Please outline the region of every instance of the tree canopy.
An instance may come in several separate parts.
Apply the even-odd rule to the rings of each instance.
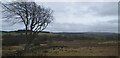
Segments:
[[[24,24],[26,28],[26,30],[29,30],[37,32],[40,31],[44,30],[53,19],[53,14],[52,16],[53,10],[49,9],[51,8],[46,8],[40,5],[38,5],[34,2],[13,2],[11,3],[2,3],[3,12],[2,10],[3,18],[4,18],[8,21],[10,22],[10,20],[13,24],[18,23],[22,23],[20,22],[24,23]]]

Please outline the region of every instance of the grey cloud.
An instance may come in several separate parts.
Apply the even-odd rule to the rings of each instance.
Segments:
[[[90,31],[97,32],[114,32],[118,33],[118,24],[116,24],[105,22],[99,22],[101,23],[96,23],[96,25],[91,26],[90,30],[91,29]]]
[[[104,16],[117,16],[118,14],[118,3],[116,2],[103,2],[105,3],[101,2],[100,4],[100,2],[95,6],[89,7],[89,10],[90,8],[92,12],[95,12],[95,15]],[[99,4],[99,5],[98,6],[98,4]]]
[[[118,23],[116,18],[114,17],[117,16],[117,2],[79,2],[75,3],[77,2],[72,3],[60,2],[47,2],[42,4],[48,7],[49,7],[54,10],[54,18],[55,16],[54,22],[49,25],[45,30],[55,32],[117,32],[118,27],[117,23]],[[23,29],[24,27],[25,26],[21,24],[17,24],[17,25],[5,27],[3,25],[3,30],[12,30]],[[73,18],[69,18],[70,16],[68,15],[73,15]],[[106,17],[107,15],[107,19],[102,17]],[[86,22],[83,24],[81,23]],[[84,16],[85,15],[87,16]]]
[[[114,19],[109,21],[107,22],[113,24],[118,24],[118,19]]]
[[[103,16],[101,17],[106,16],[117,16],[118,14],[118,3],[116,2],[78,2],[73,4],[72,3],[73,7],[71,7],[77,11],[73,13],[74,15],[79,16],[85,15],[88,14],[96,16]]]
[[[15,25],[9,24],[4,22],[3,24],[2,22],[2,30],[7,31],[11,31],[15,30],[24,29],[25,28],[23,24],[22,23],[14,24]]]
[[[96,16],[98,15],[99,16],[103,16],[101,17],[106,16],[117,16],[118,12],[118,3],[116,2],[75,2],[71,3],[61,2],[54,3],[56,2],[52,3],[49,3],[53,5],[54,5],[53,10],[54,8],[57,14],[63,13],[61,14],[68,12],[73,12],[71,14],[75,15],[76,16],[82,16],[88,14]],[[69,9],[66,9],[67,8]]]
[[[118,30],[118,25],[109,23],[108,22],[105,22],[101,23],[97,23],[93,25],[85,25],[81,24],[67,23],[62,23],[64,24],[59,23],[55,23],[55,24],[48,27],[47,27],[46,31],[47,30],[55,32],[116,32],[117,34]]]
[[[88,31],[88,27],[85,26],[87,25],[80,24],[68,23],[55,23],[53,24],[49,26],[48,26],[46,30],[52,31],[55,32],[83,32]]]

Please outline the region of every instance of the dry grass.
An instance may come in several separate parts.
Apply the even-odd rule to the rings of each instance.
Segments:
[[[104,42],[100,41],[101,42],[95,41],[54,41],[50,43],[48,47],[43,47],[37,46],[33,46],[34,48],[39,47],[35,50],[33,50],[31,51],[26,53],[25,56],[117,56],[118,54],[118,48],[117,43],[116,43],[113,41],[102,41]],[[23,48],[22,44],[21,46],[3,46],[3,55],[5,55],[7,53],[11,53],[15,51],[16,50],[21,49]],[[51,46],[67,46],[63,48],[57,47],[52,47]],[[103,44],[98,44],[101,43]],[[51,47],[52,48],[48,48],[50,47]],[[41,49],[42,48],[44,49]]]
[[[46,56],[117,56],[118,54],[118,47],[116,41],[90,41],[84,40],[82,41],[53,41],[51,44],[51,46],[67,46],[67,48],[51,48],[43,50],[39,50],[39,49],[33,52],[30,52],[25,55],[30,56],[32,56],[30,55],[37,56],[41,56],[39,55]],[[98,44],[101,43],[103,44]]]
[[[23,49],[23,46],[3,46],[2,49],[2,53],[3,57],[4,55],[12,53],[16,51],[17,50]]]
[[[79,48],[68,48],[54,49],[48,49],[40,51],[39,50],[37,51],[27,53],[26,56],[32,56],[30,55],[35,56],[40,56],[38,55],[47,56],[117,56],[117,49],[113,47],[83,47]]]

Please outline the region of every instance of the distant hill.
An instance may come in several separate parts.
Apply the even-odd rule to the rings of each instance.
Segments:
[[[54,33],[52,34],[57,34],[70,35],[76,35],[88,37],[88,36],[92,37],[90,36],[102,38],[103,37],[107,37],[108,39],[111,38],[116,38],[117,39],[118,38],[120,34],[119,33],[115,33],[103,32],[56,32],[58,33]]]
[[[54,34],[85,34],[85,32],[51,32]]]
[[[46,34],[38,35],[37,38],[41,40],[36,40],[39,41],[40,41],[44,39],[47,40],[51,40],[49,41],[54,40],[63,40],[67,41],[80,40],[118,40],[119,35],[118,37],[119,34],[118,33],[114,33],[100,32],[52,32],[44,31],[39,33],[44,33]],[[15,31],[2,31],[3,33],[4,35],[2,35],[4,39],[5,37],[8,41],[9,37],[10,39],[14,39],[19,40],[16,38],[20,38],[21,42],[24,41],[25,37],[22,33],[21,35],[21,31],[23,33],[26,31],[24,30],[19,30]],[[15,35],[13,34],[19,34],[17,35],[13,36]],[[3,32],[8,32],[6,33]]]
[[[103,36],[107,37],[105,36],[110,37],[116,37],[117,35],[117,38],[119,34],[120,35],[119,33],[115,33],[103,32],[51,32],[47,31],[43,31],[39,33],[48,33],[55,34],[68,35],[80,35],[84,36],[82,35],[92,36],[90,35],[95,36],[99,36],[102,37],[100,36],[105,37]],[[16,31],[0,31],[0,32],[7,33],[13,33],[11,32],[22,33],[26,31],[27,30],[18,30]],[[30,30],[27,31],[30,32]],[[33,30],[33,32],[34,32],[34,31]]]
[[[25,30],[19,30],[15,31],[0,31],[0,32],[7,33],[15,32],[22,33],[27,31]],[[46,31],[42,31],[39,33],[51,33],[47,31]],[[29,32],[30,32],[30,30],[26,30]],[[33,30],[33,32],[34,32],[34,31]]]
[[[86,34],[99,35],[111,35],[115,34],[116,35],[120,33],[115,33],[103,32],[51,32],[54,34]]]

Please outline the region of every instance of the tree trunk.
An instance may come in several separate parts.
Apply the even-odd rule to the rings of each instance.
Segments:
[[[30,32],[27,32],[27,41],[25,47],[25,51],[27,51],[31,48],[31,44],[35,37],[34,38],[34,34],[31,30]],[[28,33],[29,33],[29,34],[28,35]]]
[[[25,35],[26,37],[26,41],[24,50],[27,51],[28,49],[28,40],[29,42],[28,37],[28,29],[26,24],[25,28],[26,27]]]

